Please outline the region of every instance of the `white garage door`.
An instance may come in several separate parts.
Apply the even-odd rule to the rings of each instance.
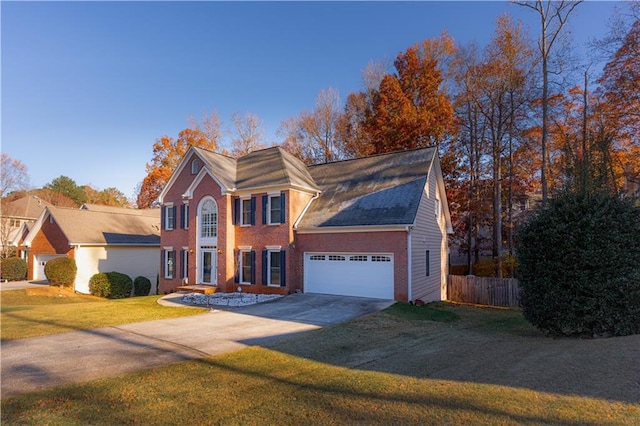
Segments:
[[[304,260],[304,288],[306,293],[316,293],[374,298],[394,300],[393,266],[393,256],[389,254],[349,253],[305,253]]]
[[[67,257],[64,255],[34,255],[34,280],[46,280],[45,272],[44,271],[46,262],[52,259],[60,257]]]

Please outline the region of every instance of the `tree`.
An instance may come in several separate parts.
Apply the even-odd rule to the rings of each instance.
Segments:
[[[381,80],[379,92],[375,98],[372,116],[366,121],[367,133],[371,136],[373,153],[378,153],[436,145],[442,142],[454,132],[454,119],[453,108],[445,89],[443,71],[444,65],[456,50],[452,39],[445,32],[440,38],[428,39],[409,48],[398,55],[394,63],[396,73],[392,75],[387,74]]]
[[[168,181],[171,175],[190,146],[194,146],[212,151],[217,151],[220,134],[220,123],[217,115],[214,111],[210,116],[204,117],[201,124],[192,119],[191,126],[179,132],[177,139],[164,135],[153,144],[153,155],[150,163],[145,164],[147,174],[140,185],[137,196],[137,208],[149,208],[153,206],[158,196]]]
[[[83,188],[86,195],[86,202],[88,203],[108,206],[121,207],[129,207],[129,201],[125,195],[115,187],[110,187],[103,190],[98,190],[86,184]]]
[[[298,116],[282,122],[279,133],[286,137],[282,147],[309,164],[334,161],[342,158],[337,138],[339,118],[341,114],[339,93],[335,88],[322,89],[317,97],[314,109],[310,112],[303,112]]]
[[[67,176],[62,175],[57,178],[53,179],[50,183],[46,184],[45,188],[70,198],[74,201],[75,205],[79,206],[87,200],[86,194],[83,188],[77,185],[75,181]]]
[[[232,157],[238,158],[251,152],[265,147],[262,142],[264,130],[263,124],[257,115],[249,113],[242,115],[235,111],[232,116],[232,121],[235,131],[231,138],[232,146]]]
[[[27,168],[28,167],[19,160],[11,158],[9,155],[3,152],[1,155],[0,180],[0,197],[4,198],[9,193],[13,191],[18,191],[27,189],[29,182],[29,178]]]
[[[542,109],[541,148],[541,183],[543,204],[547,202],[548,195],[547,172],[547,150],[548,128],[549,87],[550,61],[553,48],[560,36],[569,16],[572,12],[583,0],[563,0],[559,1],[549,0],[537,0],[533,1],[518,1],[516,4],[529,8],[538,14],[540,19],[540,37],[538,42],[538,46],[542,67],[542,76],[543,80],[541,105]]]
[[[589,194],[579,194],[571,193],[555,198],[532,218],[519,232],[518,259],[521,290],[521,302],[525,318],[537,327],[555,334],[574,335],[626,335],[640,333],[640,244],[638,238],[640,234],[640,210],[628,200],[607,193]]]
[[[602,77],[597,81],[602,85],[603,101],[600,105],[609,127],[614,127],[616,130],[613,136],[614,144],[618,151],[625,154],[620,156],[620,163],[625,183],[633,183],[640,187],[640,20],[637,16],[629,30],[622,40],[621,44],[609,62],[605,66]],[[640,15],[640,3],[635,3],[638,14]]]

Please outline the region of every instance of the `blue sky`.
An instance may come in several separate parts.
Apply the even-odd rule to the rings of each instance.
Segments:
[[[40,187],[61,175],[70,176],[78,185],[89,184],[100,189],[114,186],[130,197],[145,174],[145,163],[151,159],[153,142],[163,135],[175,136],[189,124],[189,117],[199,118],[215,109],[227,129],[234,111],[256,113],[264,122],[267,143],[279,142],[276,132],[282,121],[313,108],[318,91],[330,87],[337,89],[343,101],[349,93],[361,90],[361,72],[370,61],[390,60],[415,42],[440,35],[445,28],[458,43],[476,42],[482,46],[490,40],[498,15],[507,12],[530,28],[531,35],[537,38],[536,15],[527,9],[501,1],[443,2],[98,2],[1,2],[1,119],[2,151],[28,165],[32,187]],[[576,50],[580,51],[588,40],[605,35],[615,2],[588,2],[578,7],[570,22]]]

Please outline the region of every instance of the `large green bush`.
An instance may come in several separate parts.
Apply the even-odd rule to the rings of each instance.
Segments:
[[[592,336],[626,335],[640,333],[640,210],[629,201],[605,194],[593,195],[574,195],[568,194],[551,201],[548,207],[540,211],[520,229],[518,249],[519,277],[521,284],[521,302],[525,318],[534,325],[553,334]]]
[[[27,274],[27,264],[25,260],[17,257],[9,257],[1,260],[0,265],[1,277],[3,280],[7,280],[12,281],[25,279]]]
[[[96,273],[90,278],[89,285],[89,290],[90,294],[100,297],[107,297],[110,293],[110,286],[108,278],[106,273]]]
[[[89,290],[91,294],[96,296],[114,299],[130,297],[133,283],[130,277],[125,274],[117,272],[95,273],[89,281]]]
[[[75,260],[68,257],[58,257],[50,260],[46,262],[44,270],[47,279],[51,285],[66,286],[72,286],[76,278],[77,268]]]
[[[147,278],[143,276],[139,276],[135,278],[133,283],[134,291],[134,296],[148,296],[151,288],[151,281]]]

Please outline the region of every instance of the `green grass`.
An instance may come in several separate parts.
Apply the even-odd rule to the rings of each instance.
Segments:
[[[442,322],[452,322],[458,320],[459,316],[455,313],[447,309],[443,309],[444,305],[440,303],[432,303],[422,306],[411,305],[404,303],[396,303],[385,310],[385,312],[391,315],[410,320],[420,320]]]
[[[205,309],[164,307],[156,302],[161,296],[134,297],[125,299],[111,300],[76,294],[68,290],[55,287],[45,287],[40,289],[2,291],[0,295],[0,319],[2,326],[0,333],[1,340],[5,341],[115,325],[192,315],[207,311]]]
[[[238,352],[185,363],[118,378],[101,380],[50,391],[2,399],[2,425],[34,424],[71,425],[143,424],[147,425],[196,424],[264,425],[333,424],[564,424],[635,425],[640,419],[640,409],[637,405],[591,398],[546,393],[526,389],[480,383],[418,378],[378,372],[357,370],[334,366],[258,347]]]

